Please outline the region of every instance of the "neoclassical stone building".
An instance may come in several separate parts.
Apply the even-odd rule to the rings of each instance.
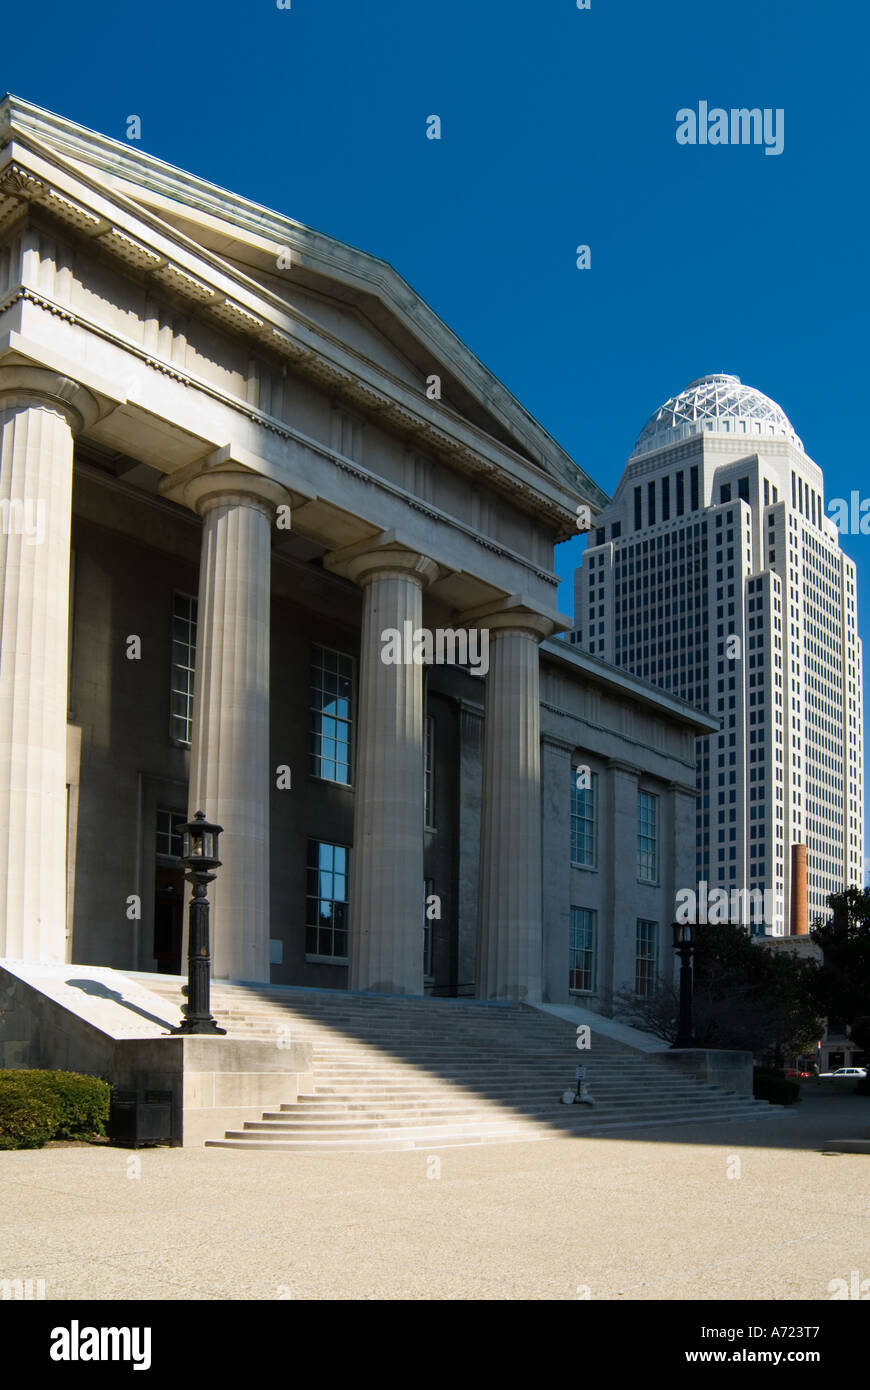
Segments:
[[[719,726],[680,701],[561,642],[569,621],[557,612],[553,546],[574,533],[578,503],[600,510],[608,499],[388,265],[271,211],[9,96],[0,119],[0,956],[177,972],[182,962],[183,916],[178,824],[197,808],[224,826],[221,872],[212,893],[214,973],[233,979],[385,991],[562,1001],[578,995],[603,1008],[616,985],[671,970],[668,929],[675,887],[693,882],[695,741]],[[487,667],[383,661],[383,633],[475,633],[486,642]]]

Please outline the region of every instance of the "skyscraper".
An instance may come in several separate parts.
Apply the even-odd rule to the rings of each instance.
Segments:
[[[863,883],[863,764],[861,644],[857,632],[855,564],[840,550],[838,529],[824,510],[824,479],[779,405],[731,375],[710,375],[692,382],[653,414],[639,436],[609,507],[598,516],[575,579],[575,625],[569,641],[701,707],[722,720],[720,733],[697,742],[696,878],[725,889],[772,890],[773,920],[752,930],[788,933],[792,906],[801,907],[800,866],[806,853],[808,918],[824,910],[828,894]],[[807,929],[800,909],[791,930]]]

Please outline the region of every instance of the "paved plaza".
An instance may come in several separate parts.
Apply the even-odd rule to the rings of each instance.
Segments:
[[[823,1153],[824,1139],[863,1134],[870,1121],[870,1101],[805,1089],[804,1101],[774,1121],[635,1131],[623,1138],[572,1139],[387,1154],[253,1154],[201,1149],[126,1150],[93,1146],[0,1153],[2,1194],[0,1279],[44,1279],[46,1299],[268,1300],[283,1299],[606,1299],[828,1299],[833,1279],[870,1278],[870,1158]]]

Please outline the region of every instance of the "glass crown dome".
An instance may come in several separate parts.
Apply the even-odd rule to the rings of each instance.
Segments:
[[[742,436],[786,440],[802,450],[802,444],[784,411],[772,400],[756,389],[741,383],[739,377],[726,374],[713,374],[694,380],[677,395],[669,399],[651,416],[637,440],[631,457],[635,457],[687,437],[707,431]]]

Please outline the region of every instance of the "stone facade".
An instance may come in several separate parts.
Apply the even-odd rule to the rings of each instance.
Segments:
[[[486,998],[567,999],[572,907],[598,913],[597,984],[585,997],[604,1008],[615,985],[635,979],[636,918],[666,926],[694,849],[688,808],[692,741],[717,725],[679,702],[552,639],[570,624],[557,610],[554,546],[574,533],[578,503],[601,509],[607,498],[386,264],[11,97],[0,103],[0,477],[6,502],[0,561],[0,957],[167,970],[180,968],[180,884],[173,820],[200,809],[223,825],[221,872],[211,894],[215,973],[223,977],[399,993],[477,993]],[[383,661],[383,632],[410,630],[486,635],[488,668]],[[571,868],[571,761],[599,772],[597,866]],[[619,858],[638,843],[638,788],[657,798],[656,880],[635,885]],[[434,903],[424,956],[423,884]]]

